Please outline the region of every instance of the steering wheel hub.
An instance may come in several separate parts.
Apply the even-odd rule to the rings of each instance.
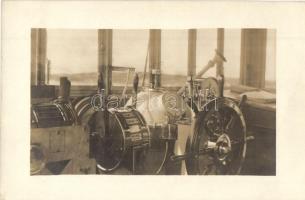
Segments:
[[[216,146],[214,150],[215,150],[216,157],[219,161],[223,161],[227,158],[231,151],[231,141],[228,135],[227,134],[224,134],[220,135],[216,142]]]

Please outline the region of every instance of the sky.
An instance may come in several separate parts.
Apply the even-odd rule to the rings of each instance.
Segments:
[[[55,74],[62,73],[78,73],[97,72],[97,30],[59,29],[47,29],[47,35],[48,39],[47,44],[47,56],[51,63],[51,73]],[[113,30],[113,66],[122,66],[135,67],[136,71],[140,72],[144,70],[145,60],[147,52],[149,32],[146,28],[141,30]],[[162,30],[161,35],[161,61],[162,73],[186,75],[187,69],[187,58],[188,32],[185,28],[181,30]],[[225,76],[235,78],[239,78],[240,60],[240,43],[241,29],[225,29],[225,35],[224,54],[228,61],[224,64],[225,72]],[[217,29],[197,29],[197,66],[196,68],[197,72],[206,65],[209,60],[213,58],[215,49],[217,45]],[[275,80],[275,30],[268,30],[267,40],[266,80]],[[206,76],[213,76],[215,73],[215,67],[206,74]]]

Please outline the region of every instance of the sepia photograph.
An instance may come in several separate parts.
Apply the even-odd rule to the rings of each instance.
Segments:
[[[305,163],[303,157],[305,150],[304,119],[305,83],[304,78],[305,46],[305,2],[275,1],[191,1],[169,0],[65,1],[42,1],[4,0],[1,5],[2,15],[0,85],[0,200],[170,200],[305,200]]]
[[[277,30],[272,28],[221,28],[167,29],[83,29],[47,28],[41,27],[30,30],[30,114],[30,148],[29,156],[30,167],[29,176],[52,175],[232,175],[277,176],[276,143],[276,66]]]

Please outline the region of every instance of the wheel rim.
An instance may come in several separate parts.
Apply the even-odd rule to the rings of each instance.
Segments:
[[[187,163],[190,165],[189,170],[190,174],[219,175],[232,175],[240,173],[244,161],[246,150],[246,128],[243,116],[239,108],[233,101],[226,99],[218,99],[214,102],[211,102],[207,105],[205,110],[199,113],[198,117],[195,123],[195,130],[191,150],[193,155]]]

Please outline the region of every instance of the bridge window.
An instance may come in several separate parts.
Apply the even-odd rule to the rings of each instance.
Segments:
[[[96,85],[97,60],[97,31],[92,29],[93,30],[61,29],[47,29],[47,59],[49,60],[50,70],[50,79],[49,84],[54,85],[59,85],[59,76],[67,76],[72,83],[72,85]]]
[[[122,30],[114,29],[113,32],[113,45],[112,54],[113,52],[112,61],[112,65],[122,67],[130,67],[135,68],[135,70],[138,74],[140,79],[140,83],[141,83],[143,75],[145,64],[147,53],[149,34],[149,29],[135,30]],[[128,71],[113,71],[112,84],[114,86],[122,86],[126,84],[127,76]],[[128,85],[131,85],[133,79],[134,73],[130,73],[129,78]]]
[[[181,30],[161,30],[161,60],[162,82],[162,86],[183,86],[186,81],[185,77],[187,72],[187,62],[188,40],[188,31],[185,29]]]
[[[217,47],[217,29],[198,29],[197,32],[197,53],[196,55],[197,59],[196,58],[197,65],[196,70],[197,74],[204,66],[206,66],[209,60],[213,59],[213,58],[215,54],[215,50]],[[204,77],[208,77],[213,76],[213,78],[216,74],[216,67],[213,67],[202,76]]]

